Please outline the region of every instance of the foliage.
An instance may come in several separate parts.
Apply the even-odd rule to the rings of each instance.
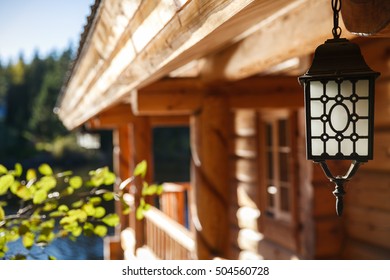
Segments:
[[[110,186],[116,181],[116,176],[106,166],[89,172],[89,177],[85,179],[68,171],[55,174],[49,164],[41,164],[37,170],[29,169],[25,172],[20,164],[16,164],[12,170],[8,170],[5,166],[0,165],[0,199],[0,221],[0,258],[24,259],[28,256],[20,255],[13,256],[7,253],[9,243],[21,239],[23,246],[29,250],[36,246],[45,247],[57,238],[66,237],[74,240],[81,235],[89,236],[96,235],[100,237],[106,236],[110,227],[118,226],[120,219],[116,213],[109,213],[106,201],[121,200],[123,213],[129,213],[131,207],[124,201],[125,187],[136,178],[140,178],[143,185],[140,207],[136,211],[138,218],[142,218],[144,213],[150,206],[145,201],[146,196],[162,193],[162,186],[148,185],[144,180],[147,166],[144,160],[135,169],[134,176],[122,184],[120,190],[116,192],[110,190]],[[20,203],[16,210],[10,202],[15,200]],[[47,257],[54,260],[53,256]]]
[[[70,47],[59,54],[53,53],[42,59],[37,52],[31,62],[26,63],[21,55],[16,63],[11,62],[6,66],[0,64],[0,136],[2,144],[0,148],[0,155],[3,159],[8,157],[12,159],[24,159],[41,152],[37,147],[39,144],[44,145],[65,136],[72,134],[66,130],[56,114],[52,112],[56,104],[60,90],[73,57],[73,52]]]

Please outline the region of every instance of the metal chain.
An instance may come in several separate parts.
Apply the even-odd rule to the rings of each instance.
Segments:
[[[332,30],[332,33],[335,39],[341,38],[340,37],[342,31],[340,27],[339,26],[339,14],[341,10],[341,0],[332,0],[333,18],[334,22],[334,26]]]

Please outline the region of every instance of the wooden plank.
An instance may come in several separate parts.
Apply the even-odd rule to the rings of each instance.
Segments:
[[[369,36],[373,35],[390,37],[390,2],[386,0],[366,1],[344,0],[342,2],[341,11],[342,17],[346,27],[350,32],[358,34],[362,36]]]
[[[204,88],[198,79],[178,79],[165,79],[143,88],[133,93],[133,110],[136,115],[190,115],[201,107],[203,100]]]
[[[323,43],[327,39],[332,37],[331,30],[332,30],[333,18],[332,10],[329,1],[291,1],[290,5],[286,5],[261,25],[257,27],[257,30],[251,35],[211,57],[208,63],[213,66],[205,67],[204,76],[211,80],[236,80],[245,78],[262,72],[275,65],[294,57],[300,57],[313,52],[317,46]],[[345,36],[351,38],[351,34],[345,34]],[[303,33],[307,35],[302,36]]]
[[[227,257],[229,253],[229,222],[227,210],[229,206],[228,196],[230,191],[226,188],[229,186],[228,149],[230,132],[229,127],[230,122],[226,99],[218,95],[210,96],[206,98],[202,111],[191,117],[191,130],[192,170],[191,183],[193,192],[192,194],[191,211],[195,225],[196,232],[197,254],[199,259],[211,259],[215,257]],[[224,232],[223,236],[220,232]]]

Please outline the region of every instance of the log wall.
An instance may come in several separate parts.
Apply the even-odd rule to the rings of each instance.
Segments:
[[[375,123],[374,148],[374,160],[369,162],[361,167],[356,176],[350,182],[347,190],[345,216],[343,222],[345,230],[345,241],[342,254],[342,257],[348,259],[390,259],[390,39],[364,40],[360,45],[364,56],[368,65],[376,71],[381,71],[381,76],[377,79],[376,88]]]

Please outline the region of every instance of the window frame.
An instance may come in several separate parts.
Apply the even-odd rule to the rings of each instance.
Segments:
[[[259,132],[258,136],[259,166],[260,200],[261,210],[264,215],[262,220],[263,226],[265,221],[273,221],[287,225],[296,226],[297,222],[297,213],[298,170],[297,161],[298,156],[297,151],[297,127],[298,123],[297,112],[285,109],[272,109],[268,110],[262,110],[258,112],[258,120]],[[280,167],[280,158],[282,153],[287,154],[288,160],[286,167],[288,171],[287,178],[287,182],[281,180]],[[280,122],[284,120],[288,121],[285,133],[288,140],[286,146],[280,146],[279,140],[280,132],[279,130]],[[282,210],[281,188],[287,188],[289,193],[288,201],[289,211]],[[269,193],[271,185],[275,187],[274,205],[270,205]],[[267,125],[271,125],[272,129],[272,145],[269,147],[269,139],[267,136]],[[272,171],[268,168],[269,159],[269,152],[272,152]],[[269,178],[271,173],[273,174],[273,179]]]

